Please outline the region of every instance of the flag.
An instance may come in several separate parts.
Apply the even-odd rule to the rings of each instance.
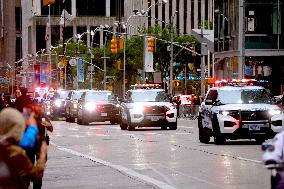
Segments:
[[[43,0],[43,6],[50,5],[51,4],[55,4],[55,0]]]
[[[62,12],[61,17],[60,15],[60,20],[59,24],[61,25],[65,25],[67,23],[69,23],[73,21],[73,16],[70,14],[64,9]],[[65,21],[65,24],[64,23]]]

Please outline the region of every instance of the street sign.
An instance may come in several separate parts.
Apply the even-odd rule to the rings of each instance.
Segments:
[[[69,60],[69,64],[72,66],[76,66],[77,62],[75,58],[74,60],[73,58]]]
[[[5,83],[6,84],[10,82],[10,80],[6,78],[0,78],[0,83]]]

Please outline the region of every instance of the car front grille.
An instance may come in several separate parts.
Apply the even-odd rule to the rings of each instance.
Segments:
[[[263,111],[241,111],[241,120],[244,121],[253,121],[264,120],[268,120],[270,119],[269,114],[267,110]]]
[[[161,115],[165,114],[165,108],[162,106],[146,106],[145,109],[145,115]]]

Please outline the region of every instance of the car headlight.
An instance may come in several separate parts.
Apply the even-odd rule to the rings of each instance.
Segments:
[[[133,106],[132,110],[133,114],[143,114],[144,108],[141,104],[140,106]]]
[[[61,100],[57,99],[57,101],[56,99],[54,103],[56,107],[60,107],[61,105]]]
[[[118,104],[114,105],[118,108],[120,107],[120,104]]]
[[[274,115],[276,115],[281,114],[281,110],[277,109],[271,109],[270,111],[269,109],[269,114],[273,116]]]
[[[84,106],[86,110],[91,111],[95,110],[96,108],[96,104],[91,102],[87,103],[84,105]]]
[[[230,116],[236,119],[239,119],[240,118],[239,111],[237,110],[223,110],[218,112],[221,113],[219,114],[226,116]]]

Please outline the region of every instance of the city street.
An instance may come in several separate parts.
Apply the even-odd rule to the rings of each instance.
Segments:
[[[198,141],[197,120],[187,120],[183,119],[178,121],[178,130],[161,130],[158,128],[141,128],[134,131],[121,131],[119,125],[109,125],[109,123],[92,123],[87,126],[80,126],[75,123],[67,123],[64,121],[59,121],[53,122],[55,130],[51,135],[51,143],[49,147],[49,153],[47,165],[44,177],[43,188],[133,188],[137,189],[152,188],[173,188],[196,189],[242,189],[247,188],[251,189],[270,188],[270,172],[263,165],[261,161],[262,152],[260,146],[253,141],[246,140],[240,141],[229,141],[224,145],[215,145],[213,141],[209,144],[203,144]]]

